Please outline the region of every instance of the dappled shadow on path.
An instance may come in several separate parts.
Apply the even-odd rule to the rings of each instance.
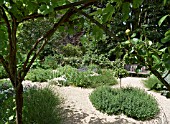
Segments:
[[[67,109],[69,108],[63,110],[64,114],[63,112],[64,117],[63,115],[63,120],[62,124],[103,124],[102,120],[98,118],[92,117],[90,117],[90,115],[86,113],[80,112],[82,111],[77,111],[70,109],[72,108]]]
[[[113,120],[113,122],[107,122],[106,119],[97,117],[95,117],[92,115],[86,114],[88,113],[84,113],[81,111],[76,111],[72,109],[74,108],[65,108],[62,115],[63,115],[63,119],[62,124],[136,124],[133,122],[127,122],[129,121],[123,118],[118,118]]]
[[[63,111],[62,116],[63,114],[62,124],[168,124],[168,122],[166,121],[162,121],[160,117],[158,117],[152,120],[143,122],[139,121],[141,122],[132,122],[125,118],[117,117],[119,118],[115,118],[111,121],[113,122],[109,122],[104,118],[100,118],[94,115],[85,113],[80,110],[81,111],[77,111],[73,109],[75,108],[68,107],[67,108],[63,108]]]

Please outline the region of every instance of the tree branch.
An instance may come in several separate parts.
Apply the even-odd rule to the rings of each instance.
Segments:
[[[1,54],[0,56],[0,64],[1,62],[3,66],[8,75],[10,79],[12,79],[11,76],[9,69],[9,64],[4,58]],[[14,82],[15,81],[11,80],[13,87],[14,85],[13,81]]]
[[[72,3],[61,6],[57,6],[59,7],[54,8],[54,11],[59,11],[65,9],[72,8],[72,7],[80,5],[85,4],[85,5],[91,3],[98,1],[99,0],[83,0],[81,1]],[[27,16],[22,19],[19,23],[30,19],[42,17],[47,17],[48,15],[49,14],[45,15],[40,14],[36,13],[34,13],[32,14]]]
[[[102,29],[110,36],[114,39],[116,40],[117,38],[115,34],[114,34],[103,25],[101,24],[96,20],[92,17],[87,14],[81,10],[74,7],[74,10],[78,12],[78,13],[83,15],[87,18],[92,22],[98,26]]]
[[[38,39],[31,49],[27,56],[26,61],[25,61],[23,66],[22,69],[19,73],[19,74],[21,78],[21,80],[23,80],[26,74],[34,61],[37,56],[44,47],[47,41],[43,44],[42,45],[40,49],[34,54],[34,56],[31,61],[29,65],[27,67],[27,65],[29,62],[29,60],[33,52],[41,41],[45,39],[47,39],[51,37],[51,35],[53,35],[55,31],[56,31],[60,24],[64,22],[70,18],[75,12],[75,11],[71,9],[69,10],[65,13],[65,14],[60,20],[58,23],[54,24],[53,28],[46,33],[45,35]],[[80,9],[80,10],[85,8],[91,5],[93,2],[91,3],[86,4],[78,9]],[[24,73],[22,77],[21,75],[21,71],[24,72],[27,71],[25,74]]]
[[[163,76],[164,80],[170,73],[170,69],[164,77]]]
[[[5,11],[1,5],[0,8],[0,9],[2,13],[0,13],[5,22],[7,28],[8,36],[10,44],[11,44],[12,40],[11,39],[11,31],[12,33],[10,23],[6,14]]]
[[[22,76],[21,76],[21,80],[24,80],[24,78],[29,70],[32,64],[36,58],[38,54],[39,54],[46,44],[48,40],[54,33],[57,29],[65,20],[69,18],[69,16],[68,16],[72,11],[70,8],[61,18],[58,22],[54,24],[53,28],[47,32],[47,33],[37,40],[35,44],[30,51],[27,56],[27,58],[25,62],[24,61],[23,69],[22,71],[24,72]],[[43,44],[41,46],[39,50],[38,49],[29,63],[28,67],[27,65],[31,55],[36,48],[37,46],[42,40],[45,40]],[[21,71],[20,74],[21,75]]]

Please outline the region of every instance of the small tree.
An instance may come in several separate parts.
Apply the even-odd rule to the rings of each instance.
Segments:
[[[77,2],[73,1],[73,3],[68,2],[70,1],[60,0],[59,1],[51,0],[0,0],[0,37],[1,35],[0,42],[0,62],[3,66],[7,73],[15,90],[16,96],[16,113],[17,117],[16,122],[18,124],[22,124],[22,118],[23,96],[23,88],[22,81],[23,81],[31,66],[50,38],[59,27],[62,24],[69,22],[69,18],[76,13],[78,13],[72,8],[79,6],[78,9],[82,10],[83,9],[89,6],[98,0],[85,0]],[[37,39],[35,39],[35,41],[30,50],[28,51],[26,59],[23,63],[21,68],[17,68],[18,55],[20,51],[17,46],[18,44],[17,38],[18,28],[23,25],[22,24],[23,22],[28,21],[35,19],[42,18],[47,18],[52,15],[55,19],[54,24],[51,29],[50,29]]]

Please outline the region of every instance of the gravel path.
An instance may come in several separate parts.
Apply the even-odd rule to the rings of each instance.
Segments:
[[[141,81],[145,79],[146,78],[138,78],[126,77],[128,78],[123,78],[121,82],[122,87],[130,86],[137,87],[141,88],[145,90],[150,94],[154,96],[157,100],[161,108],[161,114],[159,115],[160,119],[159,118],[154,120],[146,121],[145,122],[137,121],[131,118],[127,118],[125,115],[113,116],[115,115],[109,116],[98,111],[93,107],[88,97],[93,90],[94,89],[87,89],[75,87],[62,87],[54,86],[54,90],[57,91],[64,100],[63,101],[64,115],[67,116],[63,118],[65,118],[63,124],[168,124],[168,122],[166,122],[166,118],[167,118],[170,123],[170,107],[169,102],[170,104],[170,99],[167,99],[163,96],[162,96],[158,93],[153,92],[146,89],[141,82]],[[119,85],[113,86],[114,87],[118,87],[121,85],[117,84]]]

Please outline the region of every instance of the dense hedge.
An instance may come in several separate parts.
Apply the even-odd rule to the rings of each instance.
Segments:
[[[74,68],[70,66],[65,66],[63,67],[58,67],[57,70],[43,69],[39,68],[37,69],[33,69],[27,74],[25,79],[28,80],[30,80],[34,82],[41,82],[48,81],[49,79],[49,83],[55,84],[59,85],[58,84],[66,86],[73,85],[71,86],[83,87],[87,88],[88,87],[96,87],[104,85],[113,85],[117,84],[117,80],[115,78],[113,74],[114,73],[112,70],[104,69],[100,69],[95,66],[91,66],[88,68],[82,68],[80,69]],[[57,77],[61,77],[65,78],[66,81],[61,81],[59,82],[54,80],[50,80],[50,79],[59,78]]]
[[[145,120],[153,118],[159,113],[159,108],[156,100],[151,96],[142,90],[137,88],[131,88],[131,87],[119,89],[113,89],[107,86],[102,86],[104,87],[100,87],[93,91],[90,96],[90,99],[94,107],[98,110],[104,113],[106,113],[110,115],[113,114],[117,115],[123,113],[128,116],[138,120]]]

